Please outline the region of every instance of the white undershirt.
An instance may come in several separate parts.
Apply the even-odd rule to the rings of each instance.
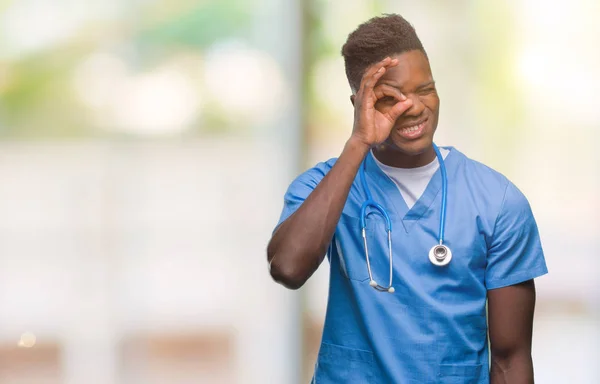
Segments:
[[[439,163],[437,157],[430,163],[422,167],[410,168],[398,168],[389,166],[382,163],[373,155],[374,160],[380,168],[397,186],[409,209],[411,209],[424,192],[429,182],[439,167]],[[444,160],[450,151],[444,148],[439,148]]]

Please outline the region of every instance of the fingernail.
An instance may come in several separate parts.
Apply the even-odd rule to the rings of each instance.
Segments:
[[[407,97],[402,93],[400,93],[400,100],[403,101],[407,100]]]

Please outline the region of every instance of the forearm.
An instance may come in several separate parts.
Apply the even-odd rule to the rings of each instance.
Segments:
[[[518,284],[488,291],[488,322],[491,353],[491,384],[530,384],[534,383],[533,365],[531,356],[532,344],[533,319],[535,304],[535,285],[532,279]]]
[[[490,379],[490,384],[533,384],[534,380],[533,365],[530,351],[522,350],[524,351],[516,351],[510,354],[501,357],[492,351]]]
[[[277,281],[289,288],[296,289],[303,285],[308,278],[313,274],[323,260],[348,196],[349,191],[364,158],[370,147],[357,140],[350,138],[333,167],[292,216],[282,223],[273,236],[267,249],[267,255],[270,266],[271,276]]]

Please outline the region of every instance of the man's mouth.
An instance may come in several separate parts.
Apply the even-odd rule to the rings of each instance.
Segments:
[[[401,128],[398,128],[398,131],[402,137],[409,139],[414,139],[420,137],[424,132],[426,125],[428,119],[427,118],[423,120],[422,121],[410,126]]]

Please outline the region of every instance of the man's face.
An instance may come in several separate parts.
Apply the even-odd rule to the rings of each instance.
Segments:
[[[388,69],[378,82],[376,86],[383,85],[390,86],[397,89],[413,102],[411,107],[398,118],[388,138],[384,143],[388,148],[402,152],[408,155],[419,155],[431,147],[434,133],[437,127],[439,111],[439,98],[436,90],[428,60],[422,51],[414,50],[393,57],[399,60],[399,64]],[[389,97],[379,99],[375,106],[378,111],[385,112],[392,107],[398,100]]]

